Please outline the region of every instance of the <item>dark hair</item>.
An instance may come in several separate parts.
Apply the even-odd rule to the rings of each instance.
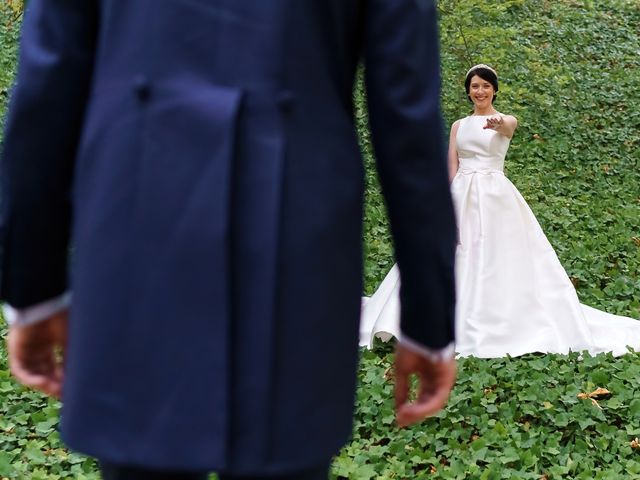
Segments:
[[[498,80],[497,76],[495,72],[487,68],[483,67],[479,67],[470,71],[467,75],[465,81],[465,89],[467,94],[470,101],[472,101],[469,95],[471,79],[476,75],[488,82],[493,86],[495,92],[497,92],[498,92]],[[494,94],[492,101],[498,96],[494,92]]]

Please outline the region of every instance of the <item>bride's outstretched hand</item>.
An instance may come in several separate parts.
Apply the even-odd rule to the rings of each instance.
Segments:
[[[496,130],[501,126],[502,126],[504,122],[504,118],[500,115],[496,115],[488,118],[487,119],[486,123],[483,129],[491,129]]]
[[[395,361],[395,403],[397,424],[401,427],[412,425],[438,413],[445,406],[456,377],[456,362],[454,358],[442,361],[434,361],[398,343],[396,348]],[[410,391],[411,385],[410,378],[414,373],[419,379],[417,395],[414,402],[410,402]]]

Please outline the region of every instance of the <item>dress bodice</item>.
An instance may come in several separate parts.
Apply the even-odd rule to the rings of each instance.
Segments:
[[[459,158],[459,168],[460,172],[489,171],[503,171],[505,157],[509,147],[510,139],[492,129],[483,129],[489,116],[473,115],[461,119],[456,136],[456,146]]]

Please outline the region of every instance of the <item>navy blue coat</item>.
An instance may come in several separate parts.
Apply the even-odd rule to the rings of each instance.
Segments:
[[[2,297],[16,307],[25,307],[72,289],[73,297],[62,418],[62,437],[71,447],[107,461],[165,469],[213,469],[241,473],[289,471],[327,461],[350,436],[356,369],[362,262],[363,167],[354,126],[352,92],[358,61],[365,61],[371,122],[380,176],[388,205],[402,277],[403,332],[427,346],[440,348],[453,340],[453,265],[455,227],[448,185],[439,98],[439,73],[435,5],[430,0],[31,0],[25,17],[19,71],[8,118],[2,160]]]

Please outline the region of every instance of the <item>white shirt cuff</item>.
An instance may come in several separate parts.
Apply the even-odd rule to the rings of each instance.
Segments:
[[[66,292],[61,295],[25,308],[14,308],[7,304],[3,305],[3,314],[6,321],[9,326],[25,326],[37,323],[48,318],[54,314],[69,308],[71,301],[71,292]]]
[[[406,336],[405,334],[401,332],[398,341],[407,348],[435,362],[442,362],[452,360],[455,356],[455,342],[451,342],[446,346],[440,349],[435,349],[427,347]]]

